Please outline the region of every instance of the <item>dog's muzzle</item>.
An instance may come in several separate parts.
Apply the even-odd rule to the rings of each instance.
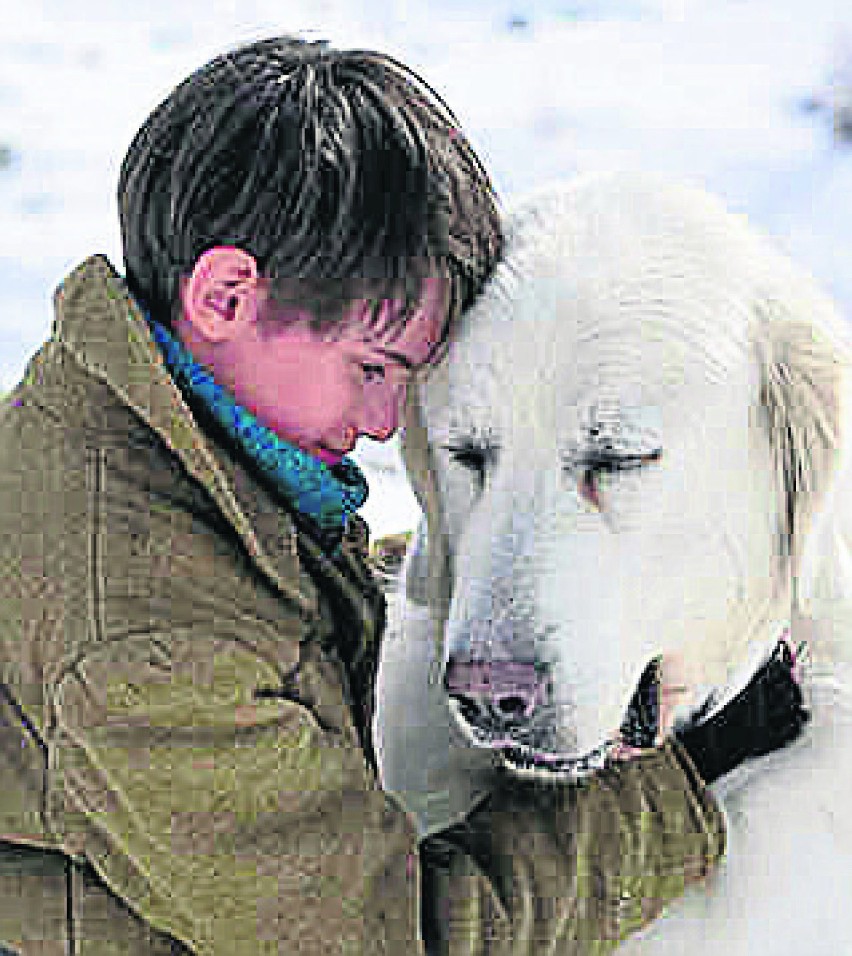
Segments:
[[[604,767],[622,745],[640,749],[652,747],[657,737],[659,725],[659,660],[652,661],[645,670],[629,705],[618,737],[604,742],[592,752],[580,756],[561,753],[543,745],[544,740],[555,735],[556,727],[547,727],[545,714],[549,709],[549,679],[546,670],[534,663],[451,658],[445,671],[444,685],[449,697],[451,711],[471,745],[499,752],[508,770],[516,775],[565,780],[578,780]]]

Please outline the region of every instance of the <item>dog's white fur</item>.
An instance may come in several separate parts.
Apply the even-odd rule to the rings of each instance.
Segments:
[[[813,721],[797,743],[732,773],[714,787],[729,820],[728,853],[719,871],[622,948],[625,953],[832,956],[852,952],[852,923],[847,904],[852,878],[852,609],[852,509],[850,411],[852,353],[838,311],[812,280],[720,204],[699,191],[643,175],[588,177],[535,195],[508,218],[506,257],[452,342],[449,359],[410,398],[403,453],[425,515],[390,625],[380,672],[377,731],[383,779],[416,813],[424,834],[455,821],[487,790],[492,757],[468,748],[449,712],[440,681],[449,655],[512,637],[552,668],[557,699],[552,718],[561,750],[582,755],[612,735],[646,663],[657,654],[680,661],[686,711],[714,685],[735,689],[785,625],[811,648],[805,687]],[[630,450],[662,449],[660,460],[605,476],[585,473],[589,437],[594,427]],[[466,442],[491,445],[483,488],[449,450]]]

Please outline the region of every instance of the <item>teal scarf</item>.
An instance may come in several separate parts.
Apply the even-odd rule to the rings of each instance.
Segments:
[[[346,456],[332,468],[318,458],[285,441],[258,421],[256,417],[237,403],[233,396],[214,380],[212,373],[195,361],[188,349],[166,328],[146,315],[155,339],[161,350],[165,363],[190,405],[199,404],[221,425],[234,443],[272,484],[274,488],[291,509],[314,524],[323,547],[336,549],[340,542],[348,515],[362,506],[369,494],[366,479],[355,462]]]

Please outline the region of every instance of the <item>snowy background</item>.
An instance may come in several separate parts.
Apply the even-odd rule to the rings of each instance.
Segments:
[[[265,35],[297,32],[349,47],[368,47],[392,53],[416,69],[449,101],[490,170],[504,202],[548,180],[598,169],[652,169],[685,178],[720,194],[811,269],[852,317],[852,147],[834,129],[848,101],[852,128],[852,5],[846,0],[387,0],[146,0],[145,5],[127,0],[0,0],[0,392],[19,380],[26,360],[50,332],[52,288],[80,259],[101,251],[122,269],[114,192],[118,169],[130,138],[150,110],[188,73],[222,50]],[[366,442],[356,452],[369,475],[372,493],[364,511],[375,536],[412,527],[418,511],[399,467],[395,447]]]

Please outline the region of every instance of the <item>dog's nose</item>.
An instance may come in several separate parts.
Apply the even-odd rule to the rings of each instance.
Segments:
[[[529,719],[538,705],[545,701],[546,681],[534,663],[510,661],[488,661],[451,657],[447,665],[444,681],[445,688],[451,697],[457,701],[462,714],[470,723],[480,726],[484,723],[502,725],[514,724]]]

